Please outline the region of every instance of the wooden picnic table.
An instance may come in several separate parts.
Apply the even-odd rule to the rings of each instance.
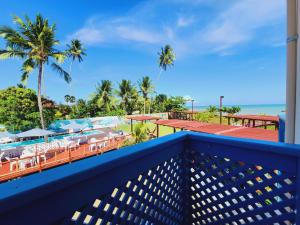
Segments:
[[[264,115],[233,115],[229,114],[224,116],[225,117],[228,119],[228,125],[231,125],[231,120],[233,119],[242,121],[242,126],[246,126],[247,125],[250,127],[264,127],[266,130],[267,126],[274,125],[276,130],[277,128],[278,130],[279,122],[279,118],[278,116]],[[249,122],[246,124],[247,120]],[[260,122],[260,124],[259,124],[256,122]]]

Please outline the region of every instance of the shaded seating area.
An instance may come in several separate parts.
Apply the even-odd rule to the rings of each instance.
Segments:
[[[266,130],[267,126],[275,126],[275,129],[278,129],[279,123],[279,118],[278,116],[264,115],[232,115],[228,114],[228,115],[223,116],[226,117],[228,121],[228,125],[232,124],[232,120],[237,121],[241,121],[241,125],[243,126],[250,127],[264,127]]]
[[[133,124],[134,120],[136,122],[141,122],[143,123],[147,121],[157,121],[161,119],[160,117],[154,116],[143,116],[137,115],[139,116],[129,116],[126,118],[130,120],[131,133],[132,131],[133,133]]]
[[[259,128],[253,128],[237,126],[225,125],[206,123],[196,121],[176,120],[161,120],[154,122],[157,126],[157,131],[159,130],[159,126],[166,126],[174,128],[174,134],[176,131],[176,129],[187,130],[204,133],[215,134],[236,137],[254,139],[278,142],[278,132],[273,130],[267,130]],[[158,136],[159,132],[157,132]]]

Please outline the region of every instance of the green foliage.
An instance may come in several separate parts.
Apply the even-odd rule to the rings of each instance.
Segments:
[[[0,26],[0,36],[6,41],[6,49],[0,50],[0,59],[16,58],[20,58],[23,62],[21,70],[22,72],[21,78],[22,82],[27,82],[30,74],[36,69],[38,70],[38,106],[40,114],[41,124],[42,128],[45,127],[43,115],[43,107],[41,97],[41,84],[44,77],[44,66],[48,65],[64,79],[68,83],[72,82],[70,74],[63,69],[59,64],[63,63],[67,57],[78,58],[79,62],[83,59],[81,57],[84,53],[80,41],[76,40],[72,41],[71,46],[68,46],[68,51],[62,51],[58,50],[57,46],[59,42],[56,38],[56,24],[50,25],[48,20],[38,13],[33,21],[27,15],[23,21],[19,16],[14,16],[13,20],[16,25],[16,29],[5,26]]]
[[[222,112],[225,112],[229,114],[235,114],[240,112],[241,110],[242,109],[238,106],[233,106],[231,107],[224,107],[222,108]]]
[[[138,106],[139,97],[138,92],[136,88],[131,82],[130,80],[125,80],[123,79],[119,85],[119,90],[117,90],[117,93],[120,98],[121,98],[121,102],[120,107],[124,110],[125,110],[128,115],[131,115],[134,111],[138,109],[137,104]]]
[[[153,87],[152,82],[149,76],[145,76],[138,82],[139,84],[140,94],[141,92],[144,102],[144,108],[143,110],[145,115],[146,111],[146,106],[148,103],[149,109],[150,112],[150,102],[149,95],[153,93],[154,91],[154,85]]]
[[[157,54],[159,54],[159,67],[166,71],[167,67],[173,65],[176,58],[173,49],[170,45],[166,45],[165,47],[161,48],[161,52]]]
[[[185,103],[185,101],[183,97],[179,96],[172,96],[166,100],[165,105],[165,109],[167,112],[172,111],[182,111],[186,110]]]
[[[66,50],[68,56],[74,61],[77,59],[79,63],[83,61],[83,56],[86,56],[85,49],[84,49],[82,44],[80,40],[74,39],[75,40],[71,40],[71,44],[69,45],[68,43],[67,48],[68,48],[67,51]]]
[[[219,108],[215,106],[211,105],[209,105],[207,111],[214,114],[218,112],[219,112]]]
[[[116,110],[112,110],[108,112],[102,112],[97,115],[99,116],[124,116],[126,115],[126,111],[125,111],[122,109],[114,109]]]
[[[87,103],[86,101],[82,99],[78,99],[75,105],[73,105],[71,109],[71,113],[70,117],[73,119],[79,118],[83,118],[90,117],[88,104]]]
[[[194,115],[194,119],[201,122],[210,122],[212,118],[213,119],[215,116],[216,115],[212,112],[206,111],[202,112],[200,112]]]
[[[39,114],[37,102],[37,96],[35,92],[31,89],[15,87],[10,87],[0,91],[0,124],[3,124],[8,130],[13,131],[21,131],[29,129],[40,126],[39,118]],[[51,123],[54,119],[55,113],[54,109],[44,109],[43,112],[45,117],[45,121],[46,125]]]
[[[135,142],[136,143],[140,143],[145,141],[148,140],[147,129],[146,125],[142,124],[143,123],[139,123],[135,125],[133,130],[133,134],[132,134],[134,138]]]
[[[114,100],[112,94],[113,89],[112,86],[112,82],[108,80],[102,80],[100,85],[99,82],[96,87],[95,101],[97,102],[97,106],[100,108],[98,109],[105,112],[109,112],[113,109],[115,109]]]

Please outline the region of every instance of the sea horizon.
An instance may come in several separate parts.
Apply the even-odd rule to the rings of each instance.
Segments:
[[[224,106],[237,106],[241,107],[241,110],[240,114],[257,114],[276,115],[281,114],[284,112],[286,105],[287,104],[251,104],[239,105],[237,104],[233,105],[229,105],[225,104]],[[201,106],[197,105],[193,107],[195,111],[203,111],[209,107],[207,106]],[[190,104],[186,106],[190,109],[192,108]],[[218,105],[214,105],[217,106],[218,108]]]

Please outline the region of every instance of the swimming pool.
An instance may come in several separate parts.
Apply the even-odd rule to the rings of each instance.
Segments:
[[[0,144],[0,149],[5,150],[3,149],[7,149],[14,148],[24,146],[37,144],[45,142],[43,137],[38,139],[25,141],[9,143],[7,144]],[[51,142],[57,140],[61,140],[68,137],[79,137],[84,136],[95,135],[103,133],[103,132],[98,130],[95,130],[91,131],[86,131],[82,133],[77,133],[60,135],[51,137],[48,138],[49,142]]]

